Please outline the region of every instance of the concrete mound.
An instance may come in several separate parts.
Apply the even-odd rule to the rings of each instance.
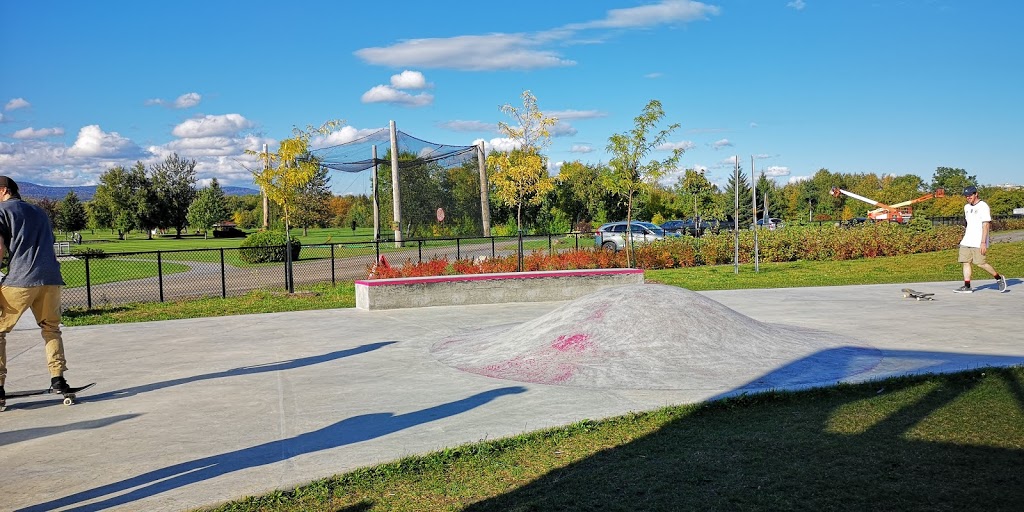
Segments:
[[[576,299],[533,321],[478,330],[440,340],[430,351],[439,361],[463,371],[513,381],[594,388],[623,389],[715,389],[725,380],[741,379],[736,390],[797,387],[829,383],[870,369],[878,363],[882,353],[828,333],[769,324],[754,320],[698,293],[672,286],[645,284],[607,288]]]

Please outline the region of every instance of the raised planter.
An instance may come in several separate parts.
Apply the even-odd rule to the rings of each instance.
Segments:
[[[476,304],[486,304],[516,302],[536,302],[570,300],[605,287],[644,283],[643,269],[592,269],[524,272],[359,280],[355,281],[356,308],[374,310]]]

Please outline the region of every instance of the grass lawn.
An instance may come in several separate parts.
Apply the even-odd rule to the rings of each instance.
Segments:
[[[976,370],[959,374],[901,378],[798,392],[768,393],[573,424],[569,426],[453,448],[316,481],[295,490],[237,501],[213,509],[220,511],[387,511],[392,510],[559,511],[794,510],[1020,510],[1024,491],[1024,368]]]

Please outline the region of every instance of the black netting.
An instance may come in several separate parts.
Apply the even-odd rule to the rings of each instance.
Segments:
[[[312,154],[322,166],[342,172],[358,172],[372,168],[376,164],[390,165],[390,129],[381,129],[371,134],[347,143],[313,150]],[[417,138],[400,131],[396,131],[397,146],[400,157],[400,168],[403,164],[416,165],[430,163],[437,163],[444,167],[454,167],[477,159],[478,145],[462,146],[434,143]],[[372,159],[372,148],[377,145],[377,160]]]

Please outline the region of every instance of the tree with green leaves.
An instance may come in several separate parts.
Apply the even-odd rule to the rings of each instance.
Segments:
[[[329,225],[331,219],[330,200],[332,196],[329,186],[330,179],[327,167],[320,167],[300,190],[297,196],[293,213],[293,219],[296,225],[302,227],[304,236],[308,236],[308,227],[325,227]]]
[[[738,183],[736,178],[737,174],[736,170],[730,174],[727,183],[719,201],[719,207],[723,209],[726,213],[728,218],[732,221],[736,208],[736,192],[737,186],[739,187],[738,220],[738,225],[740,229],[745,229],[754,223],[752,208],[752,189],[746,174],[743,170],[742,166],[738,166]],[[734,224],[730,223],[728,228],[732,228]]]
[[[514,126],[499,121],[499,131],[515,143],[516,149],[506,152],[492,152],[487,158],[488,180],[498,200],[505,205],[516,209],[517,229],[522,232],[522,212],[525,204],[539,204],[544,201],[544,196],[554,188],[554,183],[546,168],[546,160],[541,153],[550,143],[550,128],[557,123],[557,118],[545,116],[539,108],[535,98],[529,90],[522,93],[523,105],[522,110],[509,104],[504,105],[499,109],[517,122]]]
[[[931,190],[942,188],[950,195],[959,195],[968,186],[978,186],[977,175],[968,175],[966,171],[960,168],[938,167],[933,175],[931,185]]]
[[[676,194],[683,199],[684,212],[688,212],[691,217],[697,219],[703,219],[712,217],[712,210],[715,186],[706,178],[705,174],[694,169],[686,169],[678,181],[675,188]],[[692,210],[688,209],[692,204]]]
[[[119,239],[123,239],[132,229],[144,229],[147,222],[139,222],[140,198],[144,198],[147,185],[147,179],[144,166],[140,161],[128,169],[118,165],[101,174],[92,205],[94,218],[109,223],[108,227],[116,229]]]
[[[188,223],[187,218],[189,207],[196,196],[196,160],[182,159],[175,153],[165,158],[163,162],[151,166],[149,178],[152,188],[152,209],[155,227],[166,228],[172,228],[176,230],[176,238],[180,238],[182,231]]]
[[[88,222],[88,217],[84,205],[80,202],[76,193],[72,189],[60,203],[56,212],[55,227],[60,231],[68,233],[75,232],[85,228]]]
[[[293,137],[281,141],[275,154],[249,150],[245,153],[262,159],[264,165],[262,169],[252,172],[255,182],[270,200],[281,206],[287,231],[296,202],[303,188],[313,179],[320,168],[319,161],[309,153],[310,140],[315,135],[327,136],[341,125],[341,121],[334,120],[323,123],[320,127],[307,126],[305,130],[293,127]]]
[[[227,219],[230,214],[226,206],[225,195],[216,178],[213,178],[209,187],[204,188],[198,192],[196,197],[188,209],[187,216],[187,223],[194,229],[201,229],[204,233],[204,239],[208,238],[209,232],[216,224]]]
[[[675,167],[684,150],[680,148],[673,149],[670,156],[663,160],[646,160],[651,151],[665,143],[669,135],[679,127],[679,123],[674,123],[656,133],[652,138],[650,134],[665,116],[661,101],[651,100],[634,120],[634,128],[627,132],[614,134],[609,139],[607,150],[612,156],[609,163],[610,171],[605,177],[604,183],[610,191],[618,196],[626,205],[626,221],[631,223],[636,193],[644,188],[654,186],[667,171]],[[632,265],[632,238],[626,245],[627,264]]]

